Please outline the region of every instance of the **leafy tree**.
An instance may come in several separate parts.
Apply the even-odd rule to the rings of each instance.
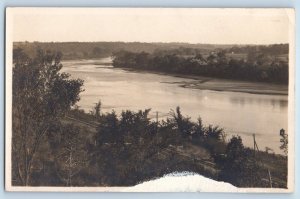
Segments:
[[[241,154],[242,156],[244,152],[244,146],[242,142],[242,140],[240,136],[233,136],[227,146],[226,153],[228,160],[234,161],[235,160],[239,158],[240,158]]]
[[[225,138],[225,134],[223,129],[218,126],[215,126],[209,125],[206,132],[206,136],[207,138],[211,138],[216,140],[218,141],[222,139],[223,139],[223,142]]]
[[[193,132],[193,123],[191,122],[189,117],[184,117],[181,112],[180,109],[180,107],[177,107],[176,110],[176,112],[172,110],[171,109],[171,114],[174,120],[177,125],[177,127],[182,137],[185,138],[192,134]]]
[[[203,124],[201,117],[198,117],[197,122],[194,127],[194,131],[192,135],[193,139],[193,140],[201,138],[203,139],[205,135],[205,130],[206,130]]]
[[[39,147],[45,139],[43,138],[53,123],[60,122],[60,118],[80,99],[79,94],[82,90],[83,81],[79,79],[70,79],[70,75],[65,73],[60,73],[62,66],[60,62],[62,54],[58,52],[43,51],[39,49],[35,58],[30,59],[20,50],[14,52],[13,80],[12,98],[12,125],[13,129],[12,136],[12,151],[13,173],[15,173],[17,180],[17,184],[26,186],[30,185],[31,173],[35,163],[38,159],[35,154],[39,151]]]
[[[206,147],[210,152],[213,157],[217,156],[224,153],[226,148],[226,147],[225,141],[226,135],[223,129],[218,126],[214,126],[210,125],[209,126],[205,128],[205,133],[204,131],[205,139],[205,143],[204,144]]]

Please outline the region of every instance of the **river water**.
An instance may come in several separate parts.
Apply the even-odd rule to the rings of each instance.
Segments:
[[[154,118],[157,110],[160,118],[164,118],[168,116],[171,109],[175,109],[179,105],[183,114],[189,116],[195,121],[200,115],[205,124],[218,125],[223,128],[227,134],[227,139],[230,139],[232,135],[241,135],[244,145],[253,147],[253,139],[252,135],[255,133],[258,146],[260,150],[265,150],[265,147],[269,147],[276,153],[282,153],[279,148],[280,144],[279,130],[283,128],[287,130],[288,103],[288,99],[287,95],[274,95],[254,94],[239,92],[234,92],[206,90],[180,87],[179,82],[193,81],[190,79],[151,73],[129,71],[112,67],[110,58],[98,60],[81,60],[67,61],[63,62],[63,71],[71,74],[73,78],[80,78],[84,80],[84,87],[85,91],[81,94],[81,99],[77,104],[86,111],[90,111],[97,101],[101,99],[102,105],[102,112],[110,112],[114,109],[118,114],[123,110],[137,110],[151,108],[151,112],[150,117]],[[218,84],[222,84],[222,80],[218,80]]]

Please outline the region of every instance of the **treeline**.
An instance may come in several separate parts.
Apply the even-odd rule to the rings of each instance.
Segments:
[[[225,53],[242,55],[246,55],[252,53],[262,53],[266,55],[275,56],[283,56],[287,57],[289,52],[289,45],[287,44],[274,44],[272,45],[233,45],[235,46],[229,45],[221,45],[223,46],[217,45],[213,46],[191,47],[180,46],[180,47],[169,49],[161,49],[157,48],[153,53],[153,54],[158,55],[174,54],[178,55],[187,56],[196,55],[200,53],[206,56],[207,55],[211,52],[215,52],[224,51]]]
[[[261,51],[251,51],[246,54],[239,57],[231,53],[227,53],[224,49],[217,52],[213,51],[206,55],[199,53],[195,55],[185,56],[175,53],[157,52],[154,54],[144,52],[138,53],[134,53],[126,51],[122,51],[118,52],[113,55],[113,65],[116,67],[132,68],[140,70],[148,70],[159,71],[169,73],[204,76],[230,79],[267,82],[284,84],[288,84],[288,64],[287,57],[283,58],[276,55],[272,55],[264,53],[266,47],[257,49],[264,49]],[[274,51],[272,46],[268,48],[270,52]]]
[[[289,51],[289,45],[287,44],[275,44],[271,45],[259,45],[245,46],[239,47],[241,46],[234,46],[225,50],[229,53],[246,53],[244,54],[252,53],[256,53],[258,52],[263,53],[269,55],[288,55]]]
[[[39,48],[45,51],[49,50],[53,52],[62,52],[64,56],[63,58],[64,60],[77,59],[88,59],[108,57],[112,55],[112,54],[121,50],[124,50],[137,53],[143,51],[148,53],[152,53],[158,50],[168,50],[180,48],[189,49],[200,49],[204,50],[209,49],[213,49],[219,45],[199,44],[177,43],[154,43],[132,42],[13,42],[13,48],[16,49],[21,48],[29,57],[33,58],[37,55],[36,53],[36,49]],[[224,48],[229,47],[226,45],[220,45],[219,48]]]
[[[163,55],[170,54],[174,54],[184,56],[194,56],[199,53],[206,56],[208,54],[213,51],[225,51],[226,53],[247,54],[251,52],[259,52],[270,55],[282,55],[286,56],[288,53],[288,44],[262,45],[227,45],[205,44],[200,44],[178,43],[174,42],[170,43],[154,43],[132,42],[27,42],[13,42],[13,49],[21,48],[29,57],[33,58],[37,55],[35,49],[39,48],[45,51],[49,50],[53,52],[62,52],[64,60],[77,59],[93,59],[107,57],[117,52],[122,50],[137,53],[146,52],[146,53]]]

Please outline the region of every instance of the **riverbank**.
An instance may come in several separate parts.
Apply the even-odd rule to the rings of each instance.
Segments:
[[[121,67],[113,67],[117,68],[132,72],[143,73],[151,73],[161,75],[166,75],[176,77],[183,78],[184,80],[177,82],[162,82],[160,83],[174,84],[178,84],[180,87],[187,88],[205,90],[221,91],[221,92],[225,91],[230,92],[238,92],[254,94],[275,95],[288,95],[288,85],[256,82],[243,81],[237,80],[232,80],[216,78],[206,77],[193,75],[189,75],[174,73],[158,72],[158,71],[127,68]]]

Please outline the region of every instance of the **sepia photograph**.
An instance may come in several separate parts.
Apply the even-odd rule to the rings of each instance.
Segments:
[[[5,182],[7,191],[126,192],[267,192],[286,193],[294,191],[294,148],[295,126],[294,122],[295,90],[295,16],[294,9],[286,8],[99,8],[36,7],[7,7],[6,12],[5,119]]]

